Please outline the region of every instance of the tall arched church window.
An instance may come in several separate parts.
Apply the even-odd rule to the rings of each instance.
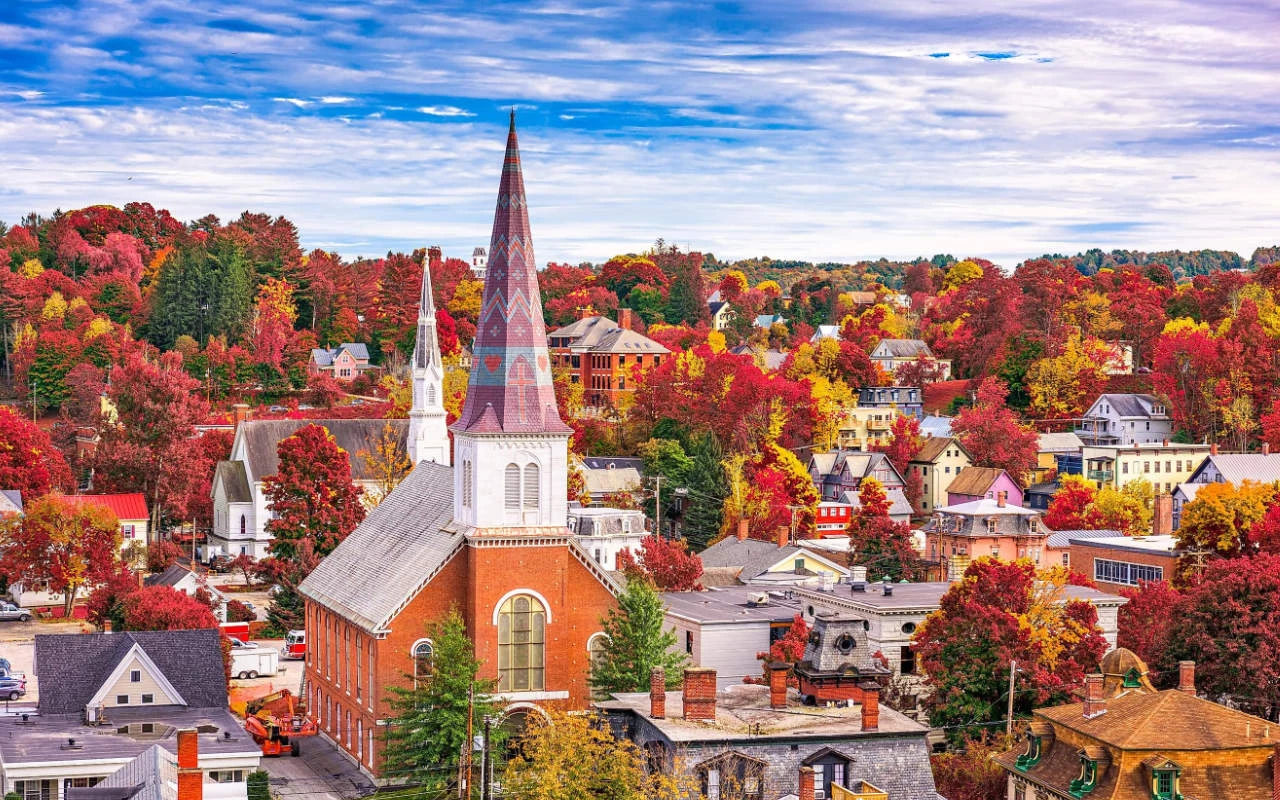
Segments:
[[[545,626],[546,610],[538,599],[530,595],[520,594],[506,599],[498,611],[498,665],[499,677],[498,690],[505,692],[540,691],[544,689]]]
[[[433,645],[430,640],[421,640],[416,642],[412,650],[414,683],[416,688],[420,681],[424,681],[432,675],[434,651]]]
[[[240,518],[240,531],[241,535],[245,535],[247,530],[247,523],[246,516],[242,514]]]

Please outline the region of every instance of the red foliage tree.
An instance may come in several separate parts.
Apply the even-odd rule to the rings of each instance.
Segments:
[[[0,488],[19,490],[27,501],[57,489],[68,491],[74,488],[71,470],[62,454],[53,444],[48,434],[10,406],[0,406]]]
[[[114,572],[91,592],[85,602],[86,616],[89,621],[101,628],[106,621],[111,621],[116,630],[123,629],[123,611],[122,604],[125,597],[138,590],[139,584],[137,576],[121,563]]]
[[[137,589],[124,597],[121,603],[123,629],[135,631],[177,630],[217,628],[218,622],[208,605],[196,598],[168,586],[146,586]]]
[[[1059,489],[1054,493],[1044,517],[1045,525],[1052,530],[1083,530],[1089,528],[1088,510],[1096,495],[1096,489],[1087,481],[1075,476],[1065,476]]]
[[[859,507],[851,519],[847,529],[850,540],[849,564],[867,566],[869,574],[888,576],[893,579],[915,579],[919,558],[913,546],[911,528],[907,524],[893,521],[889,516],[890,504],[881,483],[871,477],[863,479],[859,487]]]
[[[273,536],[269,551],[274,557],[288,560],[296,556],[299,542],[306,539],[320,556],[328,555],[364,519],[365,511],[359,500],[364,491],[352,482],[349,456],[322,425],[306,425],[278,444],[280,471],[263,479],[264,493],[274,517],[266,526]]]
[[[638,554],[633,555],[629,549],[623,549],[618,555],[618,568],[630,579],[644,579],[663,591],[700,591],[702,588],[698,581],[704,571],[700,556],[689,553],[687,546],[683,541],[665,539],[655,534],[645,537]]]
[[[1003,469],[1017,481],[1022,482],[1037,463],[1038,437],[1034,429],[1021,423],[1016,415],[1005,403],[1008,392],[1007,385],[996,377],[986,377],[979,386],[974,405],[964,409],[955,416],[952,425],[953,433],[970,455],[974,465]]]
[[[10,582],[47,583],[52,592],[63,595],[65,613],[69,616],[80,591],[110,577],[118,560],[120,541],[119,520],[103,506],[71,504],[62,495],[52,494],[36,499],[26,505],[22,520],[11,524],[13,532],[0,559],[0,567]]]
[[[1145,662],[1153,672],[1153,679],[1167,687],[1173,680],[1176,667],[1169,657],[1170,633],[1174,624],[1174,615],[1184,595],[1165,581],[1141,582],[1138,587],[1121,589],[1120,594],[1129,600],[1118,612],[1117,646],[1129,649]]]

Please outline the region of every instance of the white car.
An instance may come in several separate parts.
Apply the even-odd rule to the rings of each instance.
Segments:
[[[33,618],[33,614],[29,609],[23,608],[7,601],[0,601],[0,620],[7,621],[15,621],[28,622]]]

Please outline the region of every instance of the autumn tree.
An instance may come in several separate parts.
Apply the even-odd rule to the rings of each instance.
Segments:
[[[1006,563],[982,557],[968,566],[961,581],[952,586],[916,633],[913,645],[927,676],[929,717],[932,725],[951,728],[955,735],[968,726],[981,725],[1003,717],[1010,662],[1016,660],[1022,671],[1016,688],[1015,713],[1027,714],[1035,707],[1066,702],[1108,647],[1097,625],[1097,611],[1088,601],[1069,600],[1064,592],[1069,576],[1060,570],[1048,570],[1038,576],[1031,562]]]
[[[1021,423],[1014,412],[1006,406],[1007,386],[999,379],[987,377],[979,385],[974,404],[957,413],[952,423],[952,432],[970,455],[973,465],[1003,469],[1021,483],[1037,463],[1038,437],[1034,429]]]
[[[117,563],[121,539],[118,520],[111,511],[100,505],[71,503],[59,494],[51,494],[33,500],[25,505],[24,517],[4,525],[0,567],[9,581],[33,584],[47,581],[50,591],[63,595],[64,614],[69,617],[80,591],[110,577]]]
[[[894,579],[912,579],[916,577],[919,556],[913,546],[911,528],[905,523],[893,521],[889,516],[890,504],[882,484],[873,477],[866,477],[859,484],[859,505],[849,522],[847,529],[850,540],[849,564],[868,567],[869,573],[888,576]]]
[[[54,490],[68,491],[74,488],[71,470],[61,452],[54,446],[48,434],[10,406],[0,406],[0,488],[20,491],[25,499],[33,499]]]
[[[883,452],[905,481],[904,494],[913,511],[920,511],[923,494],[923,480],[920,474],[910,467],[910,462],[919,454],[925,443],[925,439],[920,434],[919,418],[907,415],[897,415],[891,424],[889,442],[872,444],[871,449],[879,452]]]
[[[359,450],[356,455],[364,460],[369,474],[376,483],[370,499],[375,505],[387,497],[409,473],[413,468],[407,452],[405,439],[401,436],[397,427],[388,420],[376,434],[371,432],[367,438],[366,447]]]
[[[1168,581],[1142,582],[1139,586],[1121,589],[1120,594],[1129,601],[1118,609],[1117,646],[1129,649],[1145,662],[1152,671],[1152,681],[1170,688],[1176,676],[1176,664],[1170,660],[1170,638],[1178,607],[1183,599],[1183,593],[1171,586]]]
[[[218,627],[218,623],[209,605],[192,596],[171,587],[158,585],[141,587],[123,597],[120,605],[122,629],[140,631],[169,630],[185,630]]]
[[[994,760],[994,756],[1007,751],[1015,745],[1014,739],[1003,732],[988,730],[964,734],[954,747],[945,752],[931,755],[930,761],[938,794],[951,800],[1006,800],[1008,788],[1008,773]]]
[[[285,352],[293,337],[293,326],[297,316],[297,306],[294,300],[294,287],[286,281],[268,277],[258,291],[252,327],[252,351],[258,363],[277,372],[283,372],[285,365]]]
[[[617,599],[617,607],[610,610],[602,622],[605,641],[601,658],[593,667],[590,678],[593,689],[606,695],[619,692],[647,691],[653,667],[663,667],[670,689],[680,684],[682,670],[687,660],[686,654],[676,648],[676,634],[664,628],[664,605],[653,586],[642,580],[631,580]]]
[[[1275,502],[1277,490],[1275,485],[1245,481],[1238,485],[1223,483],[1211,483],[1201,487],[1193,500],[1183,507],[1179,528],[1177,532],[1179,549],[1186,553],[1182,561],[1183,567],[1192,568],[1206,556],[1232,558],[1246,552],[1249,530],[1264,518],[1270,505]]]
[[[266,526],[273,538],[269,548],[272,556],[287,560],[296,557],[298,541],[308,540],[319,557],[327,555],[364,519],[365,511],[359,500],[363,490],[352,482],[349,457],[325,427],[312,424],[301,428],[278,444],[279,473],[263,478],[264,493],[273,516]]]
[[[700,557],[689,552],[688,547],[683,541],[664,538],[655,534],[645,537],[638,552],[634,554],[627,547],[618,553],[618,568],[630,581],[637,580],[646,581],[662,591],[685,591],[702,590],[698,580],[704,571]]]
[[[85,606],[87,620],[102,629],[109,621],[115,630],[123,630],[124,623],[123,612],[123,601],[129,595],[138,590],[139,586],[138,576],[122,563],[116,566],[115,570],[93,589],[86,599]]]

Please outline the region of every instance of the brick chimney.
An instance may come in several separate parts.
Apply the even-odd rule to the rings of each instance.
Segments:
[[[686,720],[698,720],[714,722],[716,713],[716,669],[697,667],[685,669],[684,673],[683,696],[683,715]]]
[[[626,308],[620,308],[618,312],[618,323],[619,327],[628,330],[634,330],[634,313],[632,309]]]
[[[1271,764],[1273,781],[1272,794],[1272,800],[1280,800],[1280,742],[1274,746]]]
[[[878,730],[879,703],[879,685],[865,685],[861,687],[862,691],[861,718],[861,731],[870,732]]]
[[[1172,521],[1173,509],[1173,497],[1167,493],[1161,493],[1154,498],[1153,522],[1153,535],[1167,535],[1172,533],[1173,527]]]
[[[776,537],[778,545],[781,548],[788,546],[789,542],[789,530],[787,526],[779,526],[777,529],[777,535]]]
[[[177,732],[177,755],[178,775],[177,800],[203,800],[203,774],[198,765],[198,735],[195,729],[184,729]]]
[[[806,765],[802,765],[799,769],[799,775],[798,800],[815,800],[815,772],[813,767]]]
[[[1006,507],[1008,496],[1008,491],[998,491],[996,494],[997,507],[1002,508]]]
[[[244,403],[237,403],[232,406],[233,423],[237,428],[240,423],[250,420],[251,414],[249,405]]]
[[[1219,448],[1217,443],[1212,443],[1210,447],[1210,454],[1214,456],[1219,455]]]
[[[1178,666],[1179,670],[1179,679],[1178,690],[1192,695],[1196,695],[1195,681],[1195,661],[1185,660],[1179,662]]]
[[[113,633],[113,623],[111,619],[104,619],[102,626],[102,633],[109,634]]]
[[[1269,442],[1263,441],[1261,445],[1261,453],[1265,456],[1270,454],[1270,449]]]
[[[781,662],[770,662],[767,667],[769,675],[770,699],[771,709],[785,709],[787,705],[787,692],[788,676],[790,668],[788,664]]]
[[[1103,695],[1104,683],[1104,676],[1100,674],[1090,674],[1085,676],[1085,694],[1083,714],[1086,719],[1092,719],[1106,712],[1106,702]]]
[[[738,520],[737,529],[737,539],[744,542],[749,536],[749,521],[745,519]]]
[[[666,698],[665,683],[665,670],[661,667],[655,667],[651,669],[650,682],[650,717],[654,719],[664,719]]]

